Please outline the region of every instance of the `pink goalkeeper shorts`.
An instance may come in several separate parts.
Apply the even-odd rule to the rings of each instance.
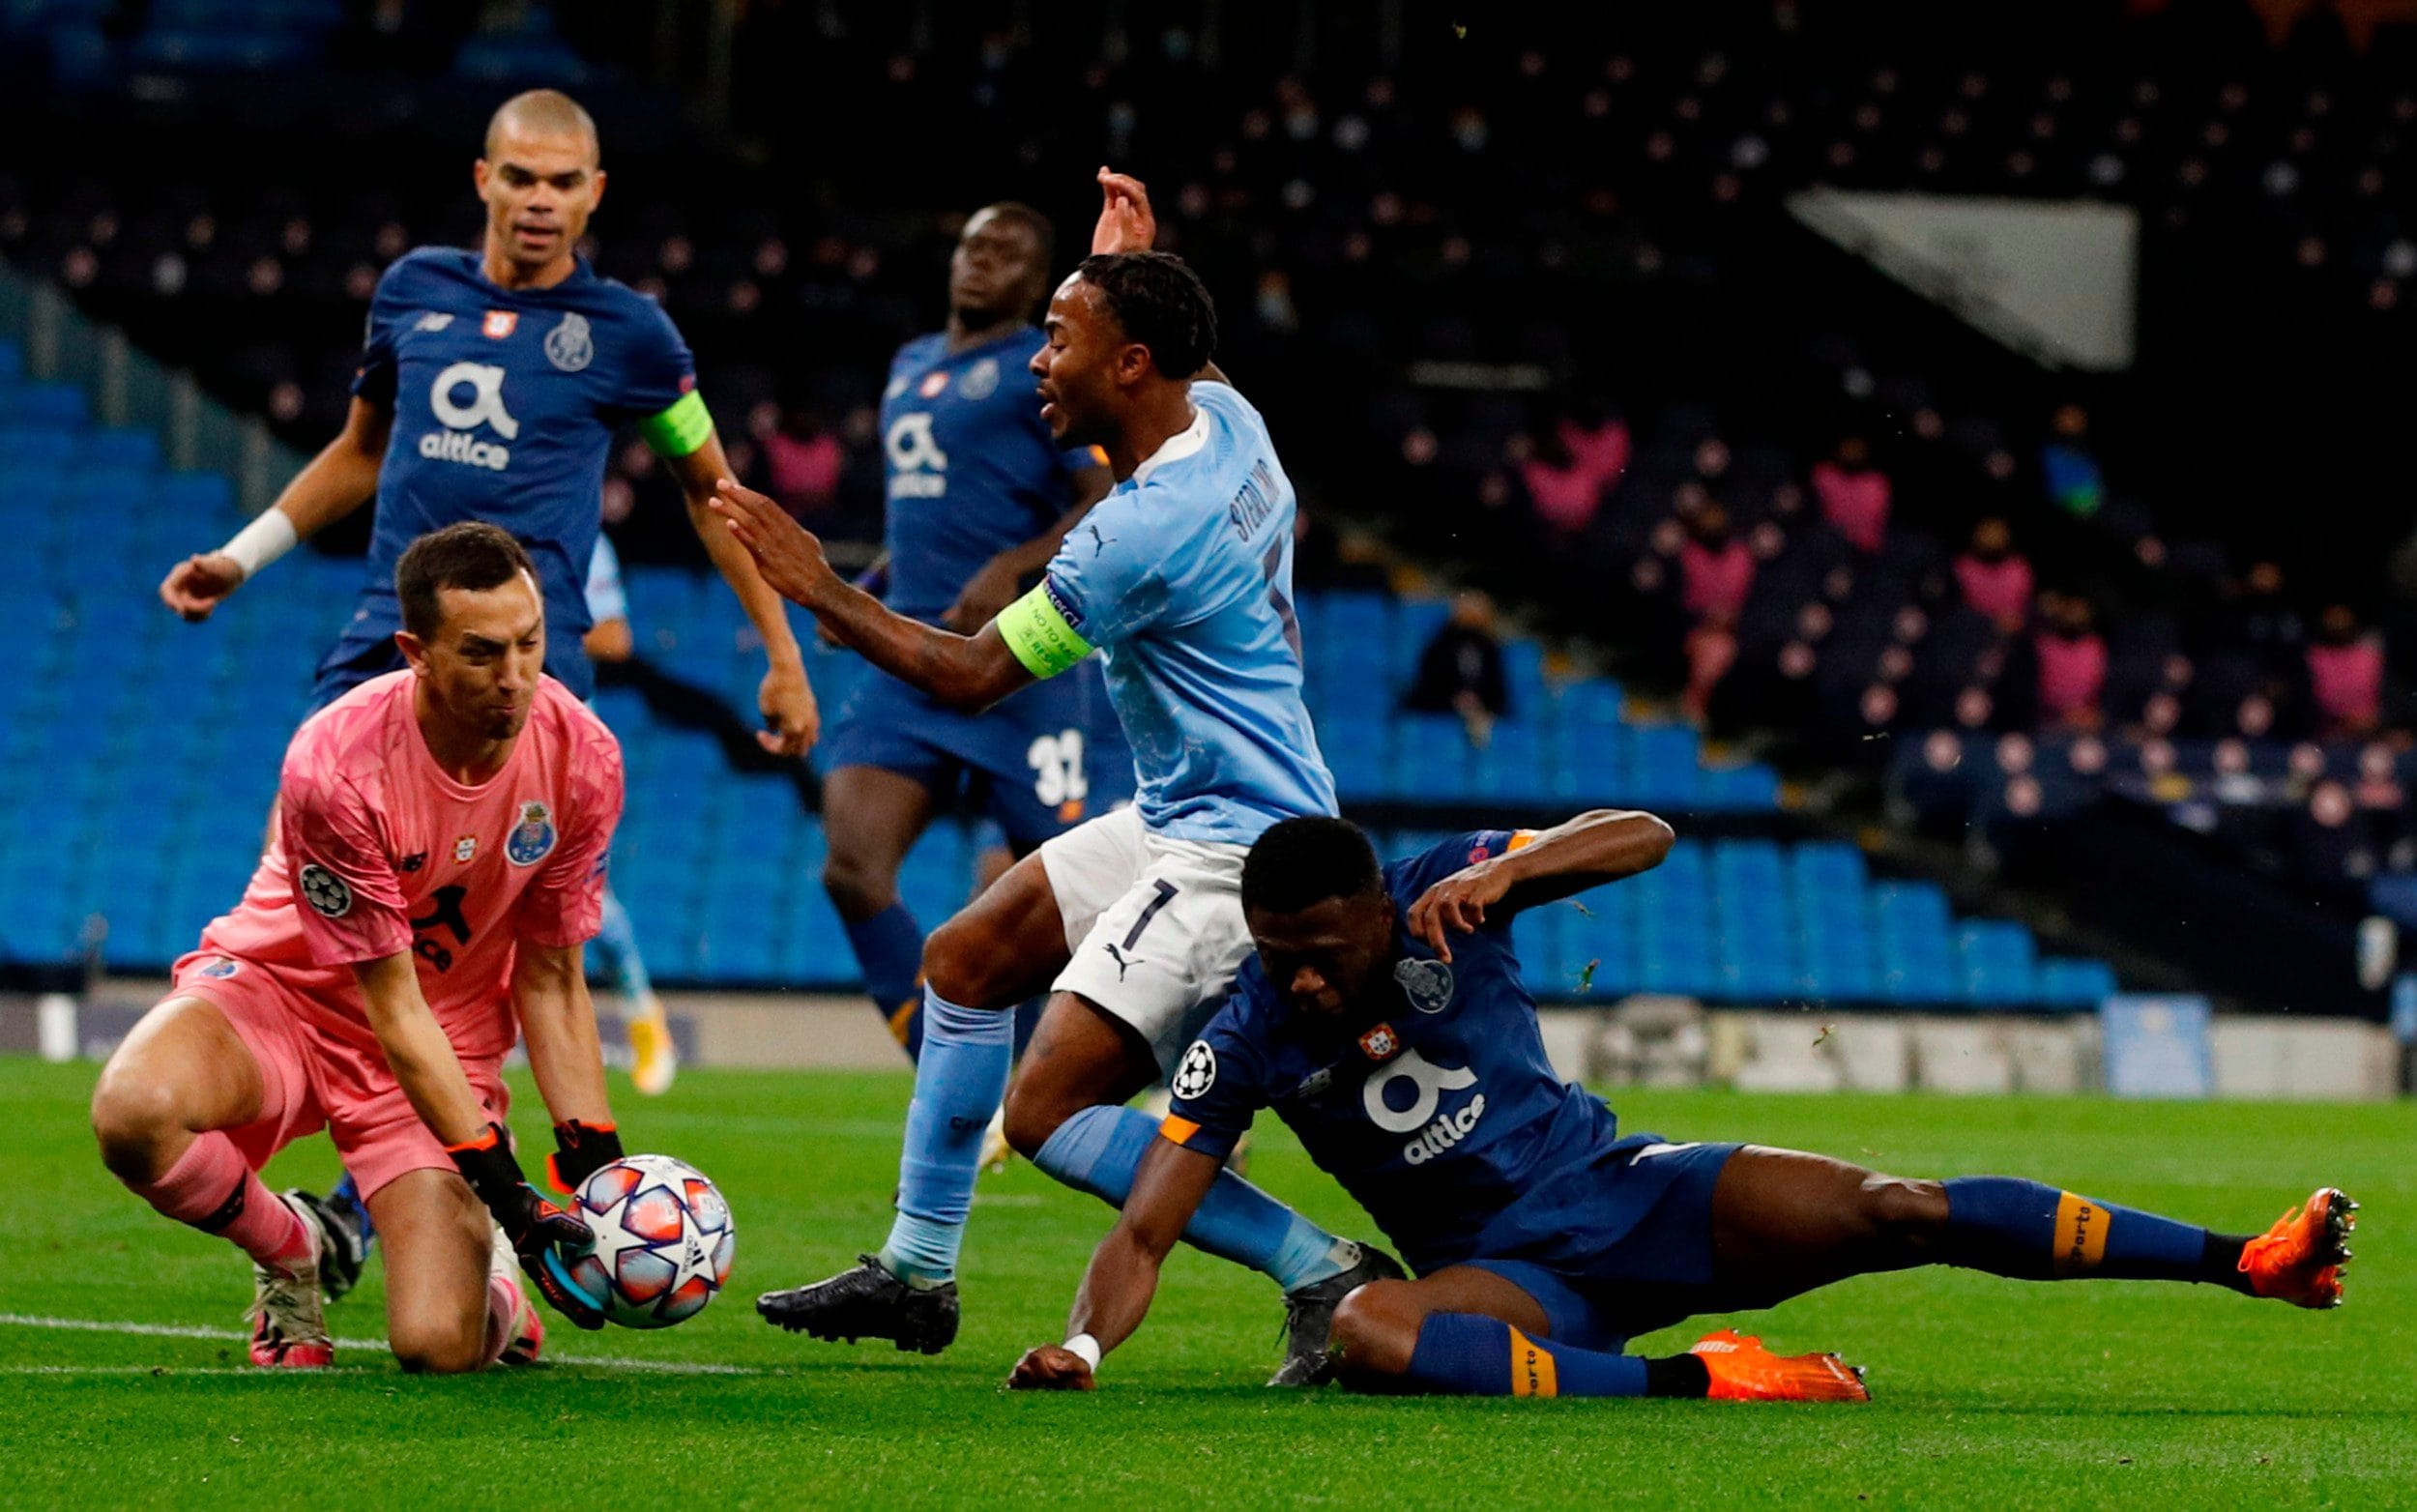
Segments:
[[[175,963],[171,997],[194,997],[217,1006],[254,1056],[263,1083],[261,1117],[248,1125],[225,1131],[255,1171],[292,1143],[325,1127],[365,1200],[396,1178],[420,1169],[455,1170],[454,1162],[414,1110],[380,1051],[331,1036],[308,1020],[298,994],[255,963],[213,951],[195,951]],[[462,1066],[489,1119],[505,1122],[510,1097],[500,1076],[500,1058],[464,1059]]]

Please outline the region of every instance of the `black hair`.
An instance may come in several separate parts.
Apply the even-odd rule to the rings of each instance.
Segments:
[[[1077,274],[1096,287],[1129,339],[1149,349],[1161,374],[1174,379],[1191,379],[1214,359],[1217,339],[1214,305],[1199,276],[1179,257],[1171,253],[1148,250],[1089,256],[1078,266]]]
[[[1282,915],[1295,914],[1328,899],[1381,896],[1383,889],[1382,867],[1367,834],[1350,821],[1331,817],[1298,817],[1280,822],[1263,833],[1246,855],[1241,881],[1241,900],[1245,909]]]
[[[420,537],[404,551],[395,567],[395,584],[404,628],[422,641],[433,639],[442,629],[441,591],[450,588],[480,592],[500,586],[526,572],[535,586],[537,572],[523,545],[510,533],[490,523],[466,520]]]
[[[1054,223],[1040,212],[1028,204],[1016,201],[999,201],[980,207],[975,215],[988,214],[1001,220],[1025,227],[1035,239],[1040,276],[1045,279],[1054,260],[1056,242]]]

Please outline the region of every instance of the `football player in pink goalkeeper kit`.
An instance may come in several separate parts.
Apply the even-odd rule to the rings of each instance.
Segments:
[[[572,1186],[619,1153],[580,948],[598,929],[608,847],[624,800],[620,749],[605,726],[560,683],[542,674],[544,612],[531,560],[510,535],[489,524],[464,522],[419,538],[396,565],[406,668],[364,683],[300,727],[282,768],[278,828],[239,907],[207,926],[198,950],[176,963],[172,993],[144,1018],[102,1070],[91,1112],[105,1165],[163,1214],[230,1239],[256,1263],[251,1361],[264,1366],[325,1366],[334,1352],[322,1317],[321,1265],[343,1263],[312,1198],[269,1193],[254,1173],[281,1147],[325,1126],[361,1187],[387,1247],[389,1338],[405,1369],[453,1372],[535,1358],[544,1331],[512,1262],[554,1307],[587,1328],[603,1319],[562,1274],[594,1236],[526,1182],[504,1129],[508,1098],[499,1068],[518,1031],[562,1148],[551,1163],[558,1185]]]

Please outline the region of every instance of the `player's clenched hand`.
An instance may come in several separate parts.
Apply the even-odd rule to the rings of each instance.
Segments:
[[[1487,907],[1500,902],[1508,892],[1512,881],[1488,861],[1471,865],[1431,886],[1411,907],[1408,923],[1411,934],[1436,951],[1439,958],[1447,963],[1453,959],[1447,939],[1450,933],[1471,934],[1484,924]]]
[[[722,479],[709,504],[754,559],[766,582],[784,597],[811,610],[838,581],[819,541],[773,501],[728,479]]]
[[[171,569],[158,590],[164,604],[190,623],[203,621],[245,581],[242,569],[234,560],[221,552],[190,556]]]
[[[995,556],[969,579],[955,600],[943,617],[944,626],[962,635],[972,635],[998,616],[1017,596],[1020,581],[1012,564]]]
[[[1103,191],[1103,207],[1092,237],[1092,250],[1094,255],[1148,250],[1154,243],[1156,231],[1154,217],[1144,185],[1137,179],[1102,166],[1096,176]]]
[[[802,757],[819,738],[820,717],[818,702],[801,667],[775,664],[767,672],[759,689],[759,707],[768,727],[755,735],[759,745],[769,753],[787,758]]]
[[[584,1330],[601,1328],[606,1321],[599,1308],[569,1280],[569,1263],[595,1249],[595,1235],[583,1221],[539,1194],[526,1179],[502,1126],[491,1123],[485,1133],[474,1143],[448,1147],[448,1153],[500,1228],[536,1290],[552,1307]]]
[[[1012,1370],[1006,1385],[1012,1390],[1063,1390],[1088,1391],[1095,1389],[1096,1382],[1092,1368],[1082,1357],[1060,1346],[1046,1345],[1028,1350]]]
[[[526,1276],[548,1304],[582,1329],[593,1330],[602,1327],[606,1320],[595,1302],[571,1281],[568,1269],[572,1261],[595,1250],[595,1235],[584,1222],[524,1185],[529,1207],[517,1234],[510,1224],[504,1225]]]

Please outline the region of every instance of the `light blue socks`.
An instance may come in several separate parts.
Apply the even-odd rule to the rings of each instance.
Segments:
[[[966,1008],[942,999],[924,988],[923,1041],[901,1157],[897,1215],[879,1259],[886,1268],[913,1285],[935,1286],[952,1279],[976,1180],[982,1139],[989,1120],[1002,1105],[1010,1070],[1014,1018],[1011,1012]]]
[[[1229,1170],[1220,1174],[1184,1230],[1185,1240],[1203,1251],[1268,1274],[1287,1293],[1327,1278],[1359,1263],[1360,1247],[1326,1232]],[[1129,1195],[1142,1158],[1156,1137],[1157,1121],[1135,1109],[1096,1105],[1075,1113],[1051,1135],[1034,1157],[1034,1164],[1060,1181],[1120,1207]]]

